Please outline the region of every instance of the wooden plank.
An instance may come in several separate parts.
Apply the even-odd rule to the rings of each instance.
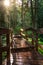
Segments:
[[[31,27],[24,30],[25,31],[29,31],[29,30],[33,32],[33,31],[37,33],[37,30],[33,28],[31,28]]]
[[[14,35],[14,38],[22,38],[22,36],[20,35]]]
[[[12,53],[16,53],[21,52],[33,51],[33,49],[36,47],[32,46],[28,46],[30,47],[20,48],[12,48],[11,51]]]
[[[7,47],[0,47],[0,51],[3,52],[8,50],[9,48],[9,46],[5,46]]]
[[[0,35],[4,34],[8,34],[12,31],[11,30],[3,28],[0,28]]]

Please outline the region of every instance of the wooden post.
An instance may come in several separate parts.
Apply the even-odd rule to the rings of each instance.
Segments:
[[[7,39],[6,42],[7,40],[7,49],[8,47],[7,54],[7,65],[10,65],[10,44],[9,40],[10,42],[9,38],[9,34],[6,35]]]
[[[0,65],[2,65],[2,50],[0,49]],[[0,36],[0,47],[1,49],[2,44],[1,46],[1,34]]]
[[[36,46],[36,51],[38,51],[38,33],[36,33],[36,43],[35,48]]]
[[[2,53],[0,49],[0,65],[2,65]]]
[[[32,32],[32,45],[34,45],[34,32]]]

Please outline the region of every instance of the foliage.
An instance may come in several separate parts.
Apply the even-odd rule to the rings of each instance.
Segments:
[[[22,27],[17,25],[14,30],[14,34],[20,34],[20,30]]]
[[[22,3],[22,23],[24,24],[22,24],[24,27],[25,28],[31,27],[31,16],[30,11],[30,7],[28,6],[29,4],[28,0],[23,0]]]
[[[5,27],[5,23],[4,18],[5,12],[4,14],[5,9],[4,9],[3,5],[0,4],[0,27]]]
[[[38,27],[41,28],[43,27],[43,0],[38,0]]]
[[[40,47],[38,50],[41,55],[43,55],[43,51]]]

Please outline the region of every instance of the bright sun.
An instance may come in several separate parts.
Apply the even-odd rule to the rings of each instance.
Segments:
[[[9,6],[10,5],[10,1],[8,0],[4,0],[4,4],[5,6]]]

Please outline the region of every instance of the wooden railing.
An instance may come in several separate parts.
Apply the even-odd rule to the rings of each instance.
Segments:
[[[36,30],[32,28],[27,28],[29,29],[26,29],[22,32],[26,31],[24,32],[28,31],[32,31],[32,46],[23,48],[15,48],[17,49],[13,48],[11,50],[12,53],[20,52],[24,51],[23,52],[27,51],[31,51],[35,49],[38,51],[38,34],[37,30]],[[36,34],[36,42],[35,40],[36,43],[34,47],[34,38],[33,40],[34,36],[33,38],[35,32]],[[14,38],[22,38],[22,35],[14,35]],[[26,35],[26,37],[27,37],[27,36]]]
[[[2,65],[2,53],[5,52],[7,53],[7,57],[6,55],[7,61],[7,65],[10,65],[10,36],[9,38],[11,31],[11,30],[3,28],[0,28],[0,65]],[[2,46],[1,36],[4,34],[6,37],[6,46]]]
[[[37,52],[38,50],[38,36],[39,32],[41,34],[43,34],[43,28],[38,30],[36,30],[32,28],[25,29],[24,31],[30,31],[31,29],[32,33],[32,46],[24,48],[15,48],[17,49],[14,48],[10,49],[10,40],[9,36],[10,38],[10,33],[12,38],[12,34],[11,30],[2,28],[0,28],[0,65],[2,65],[2,53],[6,51],[7,53],[7,65],[10,65],[10,50],[11,50],[12,53],[21,52],[30,51],[34,51],[35,48]],[[6,46],[3,47],[1,41],[1,37],[4,33],[6,36],[6,43],[7,41]],[[35,40],[36,43],[34,47],[34,38],[33,40],[34,36],[34,31],[36,34],[36,42]],[[18,36],[14,36],[19,38],[21,37]]]
[[[38,53],[38,35],[40,32],[40,30],[36,30],[32,28],[27,28],[29,29],[25,29],[22,33],[25,31],[30,31],[31,29],[32,33],[32,45],[27,47],[17,48],[12,48],[11,51],[13,55],[13,53],[26,52],[31,52],[32,54],[32,56],[33,60],[34,60],[32,65],[34,65],[34,61],[36,65],[38,64],[39,65],[38,62],[38,60],[37,59],[39,54]],[[34,47],[34,38],[33,40],[34,36],[34,33],[36,33],[36,39],[35,41],[36,43]],[[23,35],[19,36],[15,35],[17,36],[14,36],[14,38],[23,38],[21,36]],[[28,37],[27,35],[26,37]],[[36,62],[37,60],[37,64]]]
[[[20,32],[24,33],[22,32],[27,32],[31,31],[32,33],[31,37],[32,41],[32,45],[34,45],[34,41],[35,43],[35,47],[38,52],[38,30],[31,28],[26,28],[28,29],[23,29],[25,30]],[[29,37],[28,33],[27,35],[26,33],[25,37],[27,40],[27,37]],[[37,40],[34,40],[34,35],[36,39]],[[35,32],[36,36],[34,34]]]

